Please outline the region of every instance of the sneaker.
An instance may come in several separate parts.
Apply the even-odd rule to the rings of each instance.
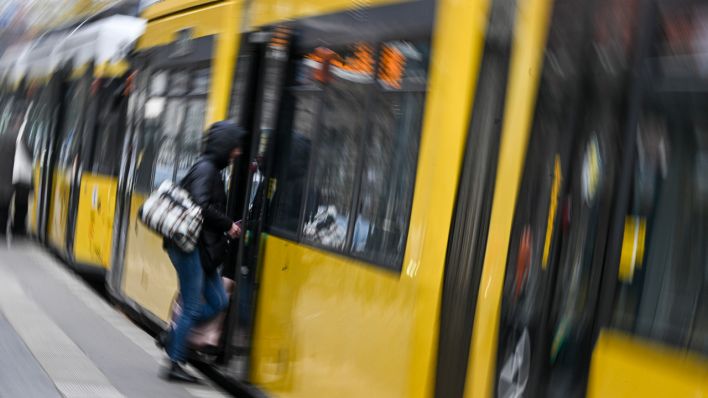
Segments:
[[[185,369],[177,362],[171,362],[169,370],[166,374],[166,378],[170,381],[189,383],[199,383],[199,379],[195,376],[191,374]]]

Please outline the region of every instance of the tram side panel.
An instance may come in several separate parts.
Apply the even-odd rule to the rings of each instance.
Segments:
[[[80,183],[73,248],[73,261],[78,264],[91,266],[100,269],[107,269],[110,265],[110,260],[113,238],[113,227],[115,212],[117,189],[117,175],[121,153],[120,149],[125,129],[125,115],[126,109],[124,99],[125,80],[124,76],[116,77],[101,77],[96,78],[93,83],[97,91],[95,100],[97,104],[95,111],[96,118],[93,126],[89,126],[89,134],[93,135],[89,156],[85,161]],[[118,74],[124,75],[125,67],[118,69]]]
[[[278,153],[273,178],[268,184],[272,198],[268,214],[268,234],[264,235],[250,374],[252,382],[278,396],[429,396],[434,382],[434,356],[443,266],[469,114],[482,48],[483,26],[469,21],[485,21],[487,1],[460,3],[443,1],[431,2],[426,17],[434,15],[436,23],[415,20],[411,11],[420,4],[374,5],[363,12],[369,17],[352,23],[350,13],[324,13],[303,19],[301,35],[308,37],[307,26],[348,26],[347,37],[325,51],[315,50],[316,45],[296,51],[294,85],[287,87],[277,140],[286,143],[285,153]],[[405,15],[429,30],[423,35],[403,31],[377,42],[375,30],[382,23],[396,26],[396,21],[376,18],[381,15]],[[324,68],[322,55],[330,52],[343,62]],[[299,26],[297,18],[292,24],[296,32]],[[327,29],[315,33],[327,37]]]
[[[68,259],[67,244],[67,235],[69,226],[70,198],[75,175],[78,167],[80,144],[83,134],[84,109],[89,92],[89,79],[84,68],[80,68],[73,71],[68,88],[64,96],[64,113],[61,118],[62,124],[59,128],[56,159],[54,164],[48,226],[48,242],[51,247],[64,258]]]

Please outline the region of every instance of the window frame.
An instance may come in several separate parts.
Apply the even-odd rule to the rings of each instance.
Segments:
[[[367,118],[363,122],[363,132],[357,154],[353,193],[349,199],[346,234],[343,249],[334,248],[308,238],[303,233],[309,196],[314,181],[315,161],[320,154],[323,119],[323,99],[328,84],[317,83],[316,86],[293,85],[292,75],[285,88],[286,101],[293,101],[296,97],[292,92],[310,92],[317,96],[316,114],[313,126],[312,144],[308,161],[307,175],[302,193],[296,231],[289,231],[282,227],[272,225],[272,220],[266,217],[265,231],[271,235],[319,250],[397,273],[401,272],[407,249],[411,218],[417,183],[421,144],[423,139],[424,124],[428,90],[430,66],[432,58],[432,31],[415,34],[401,34],[388,37],[359,39],[354,36],[348,41],[332,46],[336,50],[362,43],[370,44],[374,50],[374,68],[365,101],[367,115],[376,96],[386,95],[417,94],[422,95],[422,103],[420,127],[416,133],[417,145],[414,170],[411,176],[413,183],[407,196],[409,207],[405,227],[402,232],[404,243],[400,256],[394,261],[381,260],[380,255],[367,251],[355,252],[354,247],[354,238],[356,223],[359,213],[358,209],[362,199],[362,175],[365,169],[365,148],[371,136],[372,121]],[[425,59],[426,75],[425,83],[414,87],[406,87],[393,91],[388,91],[383,87],[379,75],[379,67],[383,47],[387,42],[403,41],[426,45],[428,52]],[[313,48],[305,47],[298,50],[289,61],[292,70],[297,62]],[[284,116],[295,118],[288,111],[285,116],[281,108],[278,118],[277,141],[283,140],[282,124]],[[270,178],[276,179],[280,176],[274,173]]]
[[[149,92],[149,87],[145,87],[148,91],[146,100],[153,98],[164,98],[166,111],[170,100],[183,100],[185,117],[181,121],[177,127],[177,132],[174,137],[176,142],[175,149],[175,160],[172,165],[171,180],[175,181],[178,170],[178,159],[183,149],[184,138],[185,134],[184,129],[187,113],[187,109],[191,101],[196,100],[204,100],[206,107],[208,107],[209,91],[202,93],[192,93],[193,83],[192,79],[197,71],[205,69],[210,71],[209,76],[211,79],[211,61],[199,61],[185,65],[164,65],[156,67],[150,71],[150,76],[160,73],[166,73],[168,83],[164,93],[157,95],[151,96]],[[170,93],[169,86],[173,72],[179,72],[186,73],[189,78],[187,84],[186,92],[179,94]],[[157,152],[155,160],[151,166],[150,179],[150,190],[156,189],[155,182],[155,171],[157,163]],[[159,132],[160,138],[164,135],[163,130],[166,114],[164,110],[159,118]],[[140,135],[144,140],[144,135]],[[151,78],[148,83],[152,81]]]

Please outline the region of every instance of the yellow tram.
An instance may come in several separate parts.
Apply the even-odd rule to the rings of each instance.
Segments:
[[[9,61],[16,98],[22,102],[22,116],[27,116],[27,132],[33,156],[34,188],[29,210],[28,224],[30,233],[46,243],[68,262],[85,271],[102,273],[109,265],[111,250],[118,166],[121,158],[120,146],[123,139],[123,125],[126,112],[123,92],[128,66],[126,59],[130,44],[140,36],[145,22],[134,17],[115,14],[76,27],[72,26],[48,32],[34,41],[8,50],[10,54],[16,53],[17,57]]]
[[[702,26],[708,24],[708,8],[697,1],[528,0],[412,1],[367,0],[162,0],[141,10],[147,23],[130,60],[134,71],[121,112],[120,161],[107,181],[83,170],[75,192],[78,212],[48,211],[66,218],[49,221],[49,245],[76,251],[83,243],[66,246],[65,230],[88,237],[81,224],[98,219],[97,206],[112,215],[101,236],[112,236],[107,284],[112,296],[154,327],[167,324],[178,284],[160,239],[137,221],[137,210],[148,194],[164,180],[178,180],[196,160],[205,126],[228,117],[250,131],[249,148],[227,173],[230,216],[248,225],[224,266],[224,274],[237,282],[212,366],[250,389],[281,397],[698,396],[708,394],[708,280],[706,238],[708,193],[705,103],[708,91]],[[66,171],[73,165],[59,154],[53,186],[54,208],[67,209]],[[69,121],[91,125],[83,106],[68,106]],[[78,79],[65,94],[90,91],[90,79]],[[68,72],[75,77],[113,68]]]

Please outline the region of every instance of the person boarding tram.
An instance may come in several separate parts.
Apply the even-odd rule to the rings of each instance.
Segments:
[[[223,121],[215,123],[209,128],[202,154],[179,184],[189,193],[196,204],[201,207],[204,219],[203,228],[199,237],[196,249],[190,253],[186,253],[169,241],[165,241],[165,247],[178,276],[180,293],[182,300],[182,311],[174,322],[174,327],[160,335],[160,344],[165,347],[170,360],[170,365],[166,373],[167,379],[175,381],[196,382],[196,377],[187,372],[181,365],[186,361],[188,336],[193,327],[211,320],[227,307],[228,299],[219,270],[224,260],[228,243],[227,238],[235,239],[241,235],[241,227],[226,215],[226,195],[223,181],[219,173],[241,154],[245,132],[235,124]]]

